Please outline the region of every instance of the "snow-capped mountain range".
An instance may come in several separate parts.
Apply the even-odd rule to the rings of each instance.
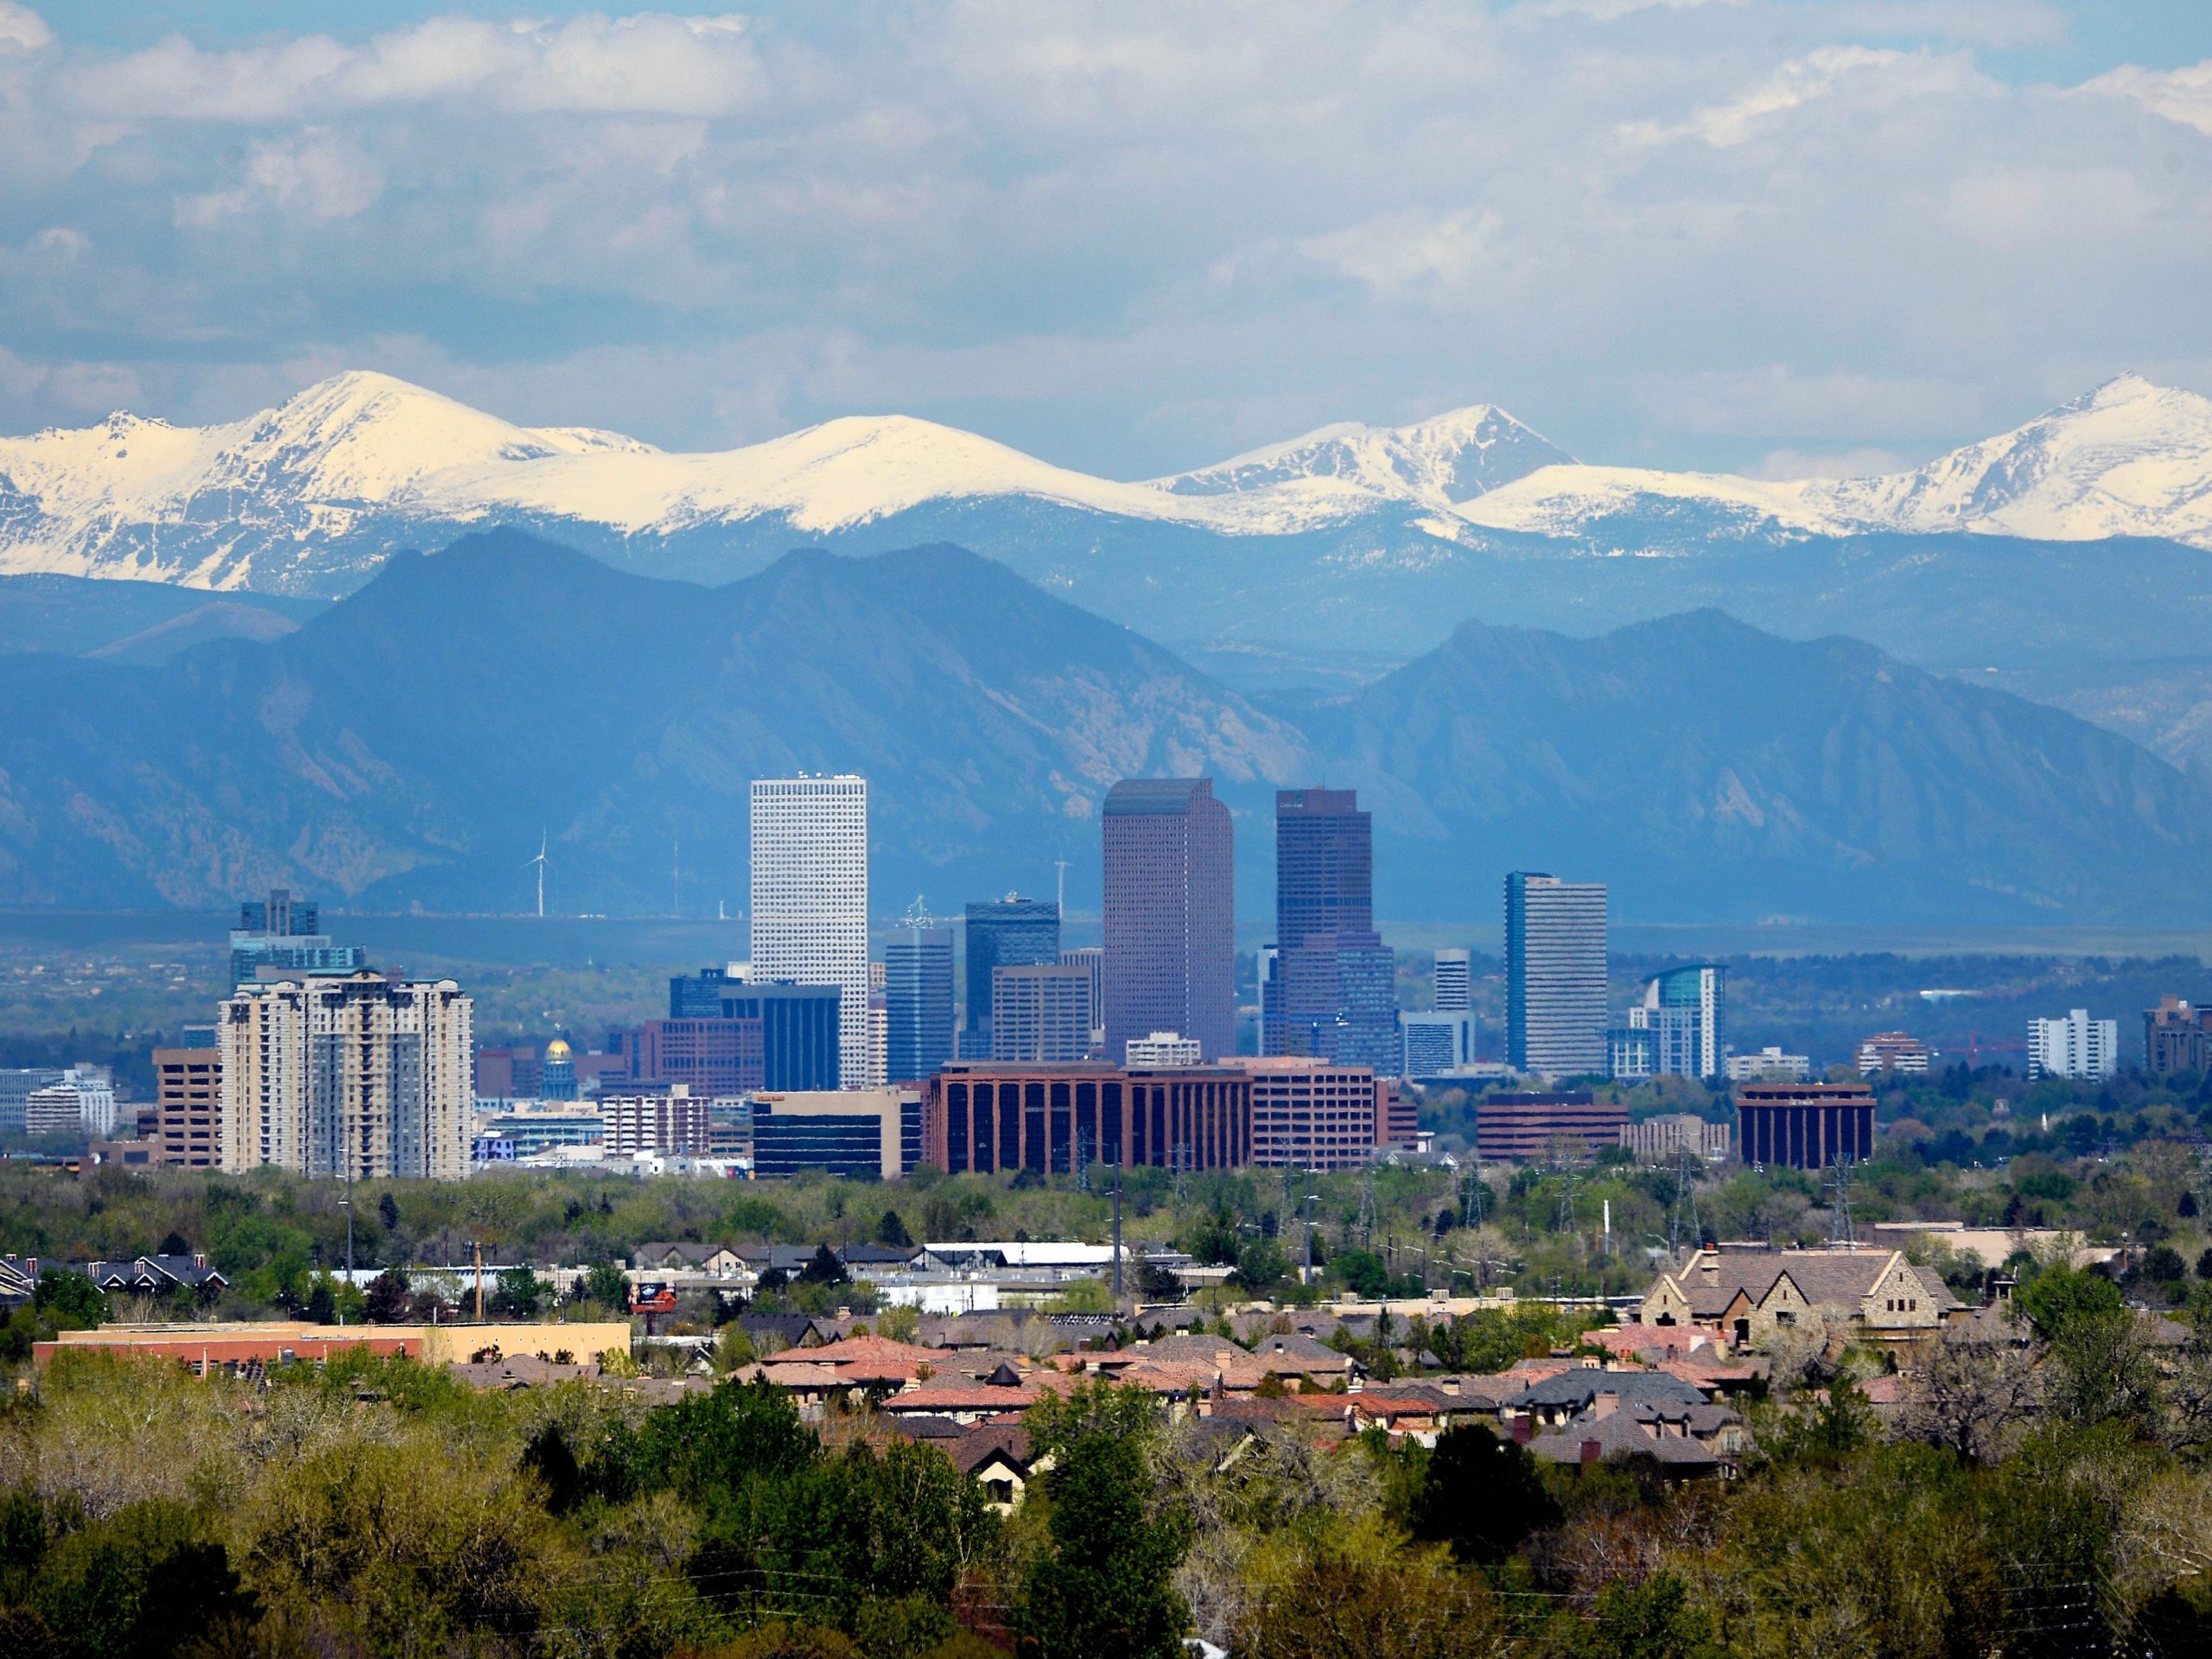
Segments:
[[[1718,555],[1872,536],[1978,537],[2059,543],[2131,537],[2212,550],[2212,399],[2124,375],[2009,432],[1886,478],[1785,482],[1583,465],[1503,410],[1481,404],[1404,427],[1342,424],[1168,478],[1122,482],[1054,466],[982,436],[907,416],[849,416],[741,449],[683,454],[588,428],[523,428],[386,375],[353,372],[308,387],[277,408],[233,423],[194,429],[118,412],[98,426],[0,440],[0,573],[134,578],[202,588],[332,595],[351,591],[398,547],[437,547],[465,529],[513,524],[644,572],[721,582],[751,572],[796,543],[871,550],[940,539],[963,543],[1108,615],[1168,638],[1289,638],[1319,630],[1371,644],[1478,612],[1511,620],[1531,561],[1590,566],[1589,555]],[[1553,622],[1581,601],[1554,581],[1540,618]]]
[[[1572,465],[1545,467],[1458,505],[1459,517],[1477,526],[1572,538],[1625,537],[1635,543],[1637,520],[1662,521],[1691,509],[1742,531],[1774,530],[1806,535],[1847,536],[1871,531],[1993,533],[2036,540],[2085,541],[2119,536],[2156,537],[2212,549],[2212,398],[2123,375],[2009,432],[1958,449],[1910,472],[1867,478],[1771,482],[1728,476]]]

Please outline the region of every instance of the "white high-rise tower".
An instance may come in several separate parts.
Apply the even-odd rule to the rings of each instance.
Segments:
[[[753,780],[751,788],[751,980],[836,986],[839,990],[840,1078],[844,1088],[863,1088],[868,1072],[869,977],[867,782],[861,776],[838,775]]]

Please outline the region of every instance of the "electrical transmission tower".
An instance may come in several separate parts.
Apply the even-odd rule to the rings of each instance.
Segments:
[[[1462,1225],[1470,1229],[1478,1228],[1482,1222],[1487,1190],[1480,1176],[1478,1162],[1471,1157],[1461,1183],[1460,1221]]]
[[[1356,1224],[1362,1249],[1370,1249],[1377,1220],[1377,1210],[1375,1189],[1375,1167],[1370,1162],[1364,1169],[1362,1179],[1358,1217]]]
[[[1686,1144],[1677,1147],[1676,1183],[1669,1217],[1669,1255],[1678,1262],[1685,1236],[1693,1245],[1702,1245],[1702,1226],[1697,1208],[1694,1179],[1690,1170],[1690,1150]]]
[[[1077,1135],[1076,1191],[1087,1195],[1091,1190],[1089,1171],[1092,1161],[1091,1133],[1086,1128],[1078,1128]]]
[[[1177,1143],[1172,1153],[1174,1196],[1179,1204],[1187,1197],[1188,1174],[1192,1160],[1192,1152],[1188,1143]]]
[[[1856,1246],[1855,1230],[1850,1205],[1850,1179],[1848,1160],[1840,1160],[1833,1167],[1834,1183],[1835,1190],[1836,1230],[1838,1241],[1848,1248]]]

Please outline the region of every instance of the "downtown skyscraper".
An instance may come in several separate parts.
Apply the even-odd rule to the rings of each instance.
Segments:
[[[836,988],[840,994],[838,1020],[840,1086],[864,1087],[867,1072],[869,982],[868,791],[867,780],[855,775],[804,776],[754,780],[751,786],[751,978]]]
[[[969,1058],[988,1058],[993,1057],[994,974],[1001,967],[1056,964],[1059,961],[1061,918],[1058,901],[1033,899],[1011,893],[1001,900],[968,902],[964,914],[966,1036],[963,1053]]]
[[[1276,951],[1263,1002],[1262,1052],[1272,1055],[1310,1055],[1386,1073],[1398,1070],[1402,1051],[1395,1001],[1394,957],[1373,930],[1371,816],[1358,808],[1355,791],[1318,789],[1278,791],[1276,798],[1277,899]]]
[[[1211,779],[1126,779],[1109,789],[1103,810],[1105,1058],[1120,1063],[1128,1040],[1171,1031],[1198,1041],[1208,1060],[1235,1054],[1233,828],[1228,808],[1213,797]]]
[[[1505,931],[1507,979],[1507,1060],[1517,1069],[1558,1077],[1603,1074],[1607,1069],[1606,887],[1601,883],[1572,883],[1542,873],[1514,872],[1505,879]]]
[[[925,1081],[954,1056],[953,937],[950,928],[933,924],[925,914],[915,913],[891,931],[884,949],[885,1082],[895,1084]]]

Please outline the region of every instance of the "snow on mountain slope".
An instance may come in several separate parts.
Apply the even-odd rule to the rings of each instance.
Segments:
[[[1288,442],[1256,449],[1210,467],[1154,480],[1154,486],[1178,495],[1211,497],[1272,493],[1287,504],[1302,496],[1316,503],[1353,500],[1363,494],[1444,510],[1547,466],[1573,461],[1572,457],[1493,404],[1476,404],[1413,424],[1389,429],[1351,422],[1327,426]]]
[[[1562,553],[1692,554],[1704,548],[1872,531],[1980,531],[2027,537],[2170,537],[2212,548],[2212,400],[2126,377],[2012,431],[1891,478],[1787,482],[1581,465],[1500,410],[1480,404],[1396,429],[1344,424],[1149,483],[1114,481],[1052,465],[979,435],[905,416],[845,417],[737,450],[680,454],[591,428],[524,428],[383,374],[347,373],[306,389],[276,409],[231,424],[191,429],[121,413],[94,427],[0,440],[0,573],[43,572],[322,594],[347,592],[396,547],[436,544],[458,526],[518,519],[583,543],[617,536],[635,568],[652,569],[681,539],[695,579],[717,579],[723,529],[739,566],[785,536],[830,537],[931,506],[952,507],[978,541],[1049,562],[1086,536],[1058,537],[1030,511],[1039,505],[1138,527],[1140,549],[1154,526],[1236,538],[1326,534],[1315,556],[1337,571],[1411,570],[1458,559],[1491,531],[1554,539]]]
[[[1546,467],[1452,509],[1459,518],[1479,528],[1607,543],[1606,550],[1678,550],[1684,542],[1775,531],[1795,535],[1847,533],[1850,525],[1803,501],[1797,484],[1768,483],[1723,474],[1678,474],[1634,468],[1560,464]],[[1653,548],[1654,531],[1669,531]]]
[[[345,536],[373,514],[407,503],[426,480],[461,466],[493,466],[628,447],[631,452],[653,453],[627,439],[581,429],[523,429],[440,395],[384,375],[351,372],[308,388],[276,409],[234,423],[193,429],[119,412],[98,427],[0,440],[0,571],[138,577],[214,587],[239,574],[232,556],[239,544],[272,537],[311,543]]]
[[[982,497],[1025,496],[1126,517],[1183,520],[1235,531],[1236,504],[1180,503],[1145,485],[1120,483],[1055,467],[982,436],[908,416],[841,418],[747,448],[717,453],[608,452],[484,462],[448,469],[420,491],[420,506],[460,516],[505,507],[610,525],[626,533],[671,533],[705,524],[781,514],[796,529],[815,533],[834,532],[933,501]]]
[[[402,535],[407,524],[468,524],[524,513],[648,537],[768,519],[806,534],[832,534],[929,504],[1019,498],[1129,519],[1181,524],[1225,535],[1273,535],[1359,516],[1383,499],[1363,485],[1316,492],[1313,480],[1287,480],[1285,486],[1185,496],[1152,484],[1113,481],[1054,466],[979,435],[906,416],[844,417],[753,446],[718,453],[671,454],[614,433],[580,428],[522,428],[391,377],[357,372],[308,387],[276,409],[231,424],[191,429],[120,413],[97,427],[0,440],[0,572],[138,577],[209,587],[313,585],[320,571],[373,563],[373,548],[341,556],[332,550],[350,537]],[[1450,459],[1440,439],[1431,471]]]
[[[2121,536],[2165,537],[2212,549],[2212,400],[2126,374],[2006,434],[1953,451],[1917,470],[1872,478],[1770,482],[1732,476],[1586,467],[1552,466],[1454,508],[1459,518],[1478,527],[1609,543],[1624,550],[1686,551],[1699,543],[1758,536],[1847,535],[1877,531],[1927,533],[1964,531],[2043,540],[2088,540]]]
[[[1801,486],[1805,502],[1847,518],[1913,532],[1967,530],[2048,540],[2088,540],[2118,536],[2164,537],[2212,548],[2212,398],[2164,387],[2126,374],[2004,435],[1955,450],[1916,470],[1885,477]]]

